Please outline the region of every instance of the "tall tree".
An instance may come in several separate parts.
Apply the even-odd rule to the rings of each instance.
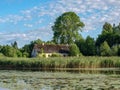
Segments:
[[[54,33],[53,39],[56,44],[60,44],[58,43],[63,44],[70,44],[74,42],[75,40],[79,39],[80,36],[79,31],[79,29],[80,31],[83,26],[84,28],[84,23],[80,21],[80,20],[79,16],[75,15],[77,14],[73,12],[66,12],[64,13],[56,19],[56,20],[53,26],[52,25],[52,29]]]

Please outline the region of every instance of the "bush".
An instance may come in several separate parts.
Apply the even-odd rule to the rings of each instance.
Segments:
[[[1,53],[0,52],[0,57],[4,57],[5,56]]]
[[[71,44],[70,47],[70,56],[79,56],[80,51],[79,50],[79,49],[76,44]]]
[[[113,56],[117,56],[118,54],[118,45],[114,45],[113,47],[112,45],[111,52],[112,57]]]
[[[58,53],[52,53],[51,57],[61,57],[62,55]]]
[[[111,52],[111,50],[107,42],[105,41],[101,44],[100,48],[100,52],[101,56],[110,56]]]
[[[45,53],[41,53],[36,56],[38,57],[46,57],[46,54]]]
[[[25,52],[24,51],[22,56],[25,57],[29,57],[29,53]]]

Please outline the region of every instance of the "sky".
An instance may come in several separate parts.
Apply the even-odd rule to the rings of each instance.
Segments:
[[[4,0],[0,1],[0,45],[3,45],[10,44],[15,41],[17,41],[19,47],[21,47],[25,45],[31,43],[29,42],[38,39],[40,39],[44,41],[52,40],[53,34],[51,27],[52,25],[53,27],[56,18],[62,14],[62,13],[71,11],[76,13],[80,18],[81,21],[84,22],[85,26],[82,30],[84,31],[80,32],[80,34],[85,38],[89,35],[94,38],[96,39],[99,34],[101,33],[103,24],[106,22],[108,22],[112,24],[114,23],[117,25],[119,24],[120,20],[120,0]]]

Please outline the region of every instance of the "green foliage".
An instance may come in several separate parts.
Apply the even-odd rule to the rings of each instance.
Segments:
[[[80,29],[82,32],[81,28],[84,27],[84,23],[80,20],[79,16],[75,15],[77,14],[73,12],[66,12],[57,18],[52,28],[54,34],[53,36],[53,40],[45,42],[39,39],[35,40],[30,42],[30,44],[25,45],[20,49],[19,49],[16,41],[9,46],[10,45],[2,46],[0,44],[0,50],[1,58],[3,54],[3,56],[12,57],[31,57],[31,53],[35,44],[44,44],[42,43],[51,44],[71,44],[70,51],[70,55],[73,56],[82,56],[80,55],[91,56],[97,55],[106,56],[115,56],[119,55],[120,57],[120,46],[119,48],[120,40],[120,22],[116,27],[114,23],[113,27],[110,23],[106,22],[103,26],[102,32],[95,41],[94,39],[89,36],[88,35],[86,39],[83,39],[81,35],[79,33]],[[44,53],[44,51],[45,50],[41,49],[41,53]],[[55,56],[60,56],[58,55],[54,54],[52,55]],[[73,44],[75,43],[76,45]]]
[[[18,49],[18,46],[16,41],[13,41],[15,42],[11,44],[13,48]]]
[[[120,24],[117,26],[116,27],[114,23],[113,28],[110,23],[106,23],[103,25],[103,29],[102,34],[99,35],[96,41],[96,46],[98,50],[98,53],[102,53],[100,51],[100,46],[103,42],[107,41],[107,42],[111,49],[111,51],[109,55],[115,56],[118,55],[118,46],[120,42],[120,32],[119,34],[120,30]]]
[[[117,56],[118,54],[118,50],[119,46],[118,45],[114,45],[113,47],[112,45],[111,52],[112,57],[113,56]]]
[[[58,53],[52,53],[51,57],[61,57],[62,55]]]
[[[103,24],[103,29],[102,34],[113,33],[113,29],[111,24],[107,22],[105,22],[104,26]]]
[[[36,56],[40,58],[41,57],[46,57],[46,54],[44,53],[40,53]]]
[[[113,29],[113,33],[119,35],[120,35],[120,22],[118,26],[117,25],[116,27],[114,23]]]
[[[22,52],[21,54],[20,50],[8,45],[4,46],[3,46],[1,50],[1,51],[5,56],[10,57],[22,57]]]
[[[118,56],[120,56],[120,46],[118,49]]]
[[[92,56],[96,54],[96,48],[94,39],[89,36],[87,36],[85,43],[86,50],[86,54],[84,55],[91,56]]]
[[[30,44],[25,45],[21,48],[23,49],[21,50],[24,55],[24,57],[31,57],[31,55],[33,48],[35,44],[40,44],[44,43],[42,40],[38,39],[37,40],[31,41]]]
[[[42,47],[40,51],[42,51],[39,53],[44,53],[44,49]]]
[[[0,53],[3,46],[0,45]]]
[[[29,57],[29,53],[27,52],[23,52],[22,56],[25,57]]]
[[[12,47],[7,45],[8,46],[3,46],[2,50],[1,51],[5,56],[12,57],[16,57],[16,53],[15,55],[16,50]]]
[[[94,39],[89,36],[88,35],[85,41],[82,37],[80,40],[76,41],[76,43],[80,50],[83,55],[87,56],[91,56],[96,55],[96,48]]]
[[[48,41],[44,44],[49,44],[54,45],[56,43],[52,40],[50,41]]]
[[[25,56],[30,57],[31,55],[31,54],[33,47],[32,45],[28,44],[29,45],[24,45],[21,50],[23,54],[23,56],[24,56],[27,57]],[[26,53],[27,53],[27,54],[26,55]]]
[[[108,34],[103,34],[99,35],[96,41],[96,46],[100,46],[104,41],[107,41],[110,47],[112,47],[112,46],[120,43],[120,35],[115,34],[111,33],[106,33]]]
[[[76,44],[71,44],[70,47],[70,56],[78,56],[80,52],[79,49]]]
[[[42,40],[38,39],[37,40],[31,41],[30,45],[31,44],[32,45],[36,44],[40,44],[44,43]]]
[[[5,57],[2,52],[1,54],[0,52],[0,57]]]
[[[80,39],[75,42],[76,44],[79,48],[79,49],[83,55],[86,55],[86,51],[85,42],[86,41],[82,38]]]
[[[105,41],[101,44],[100,48],[100,52],[101,56],[110,56],[111,52],[111,50],[107,42]]]
[[[22,57],[22,52],[20,50],[16,50],[16,53],[17,57]]]
[[[53,68],[51,69],[62,68],[79,68],[77,69],[82,68],[112,68],[110,67],[115,68],[120,68],[120,57],[66,57],[68,58],[63,57],[45,58],[10,58],[2,57],[4,58],[0,58],[0,66],[2,66],[2,68],[6,68],[19,69],[25,69],[23,68],[30,69],[34,68],[39,69],[48,69]]]
[[[55,24],[54,22],[54,26],[52,26],[52,29],[54,34],[53,41],[58,44],[60,43],[61,44],[70,44],[74,42],[74,41],[79,39],[80,35],[79,34],[79,30],[81,30],[81,29],[84,25],[82,21],[81,23],[79,16],[75,15],[77,14],[73,12],[66,12],[64,13],[56,19]]]

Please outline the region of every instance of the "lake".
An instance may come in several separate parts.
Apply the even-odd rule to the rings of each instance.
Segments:
[[[60,71],[26,71],[6,70],[0,70],[0,90],[120,90],[120,70],[118,69],[105,69],[91,70],[81,69],[83,70],[78,70]]]

